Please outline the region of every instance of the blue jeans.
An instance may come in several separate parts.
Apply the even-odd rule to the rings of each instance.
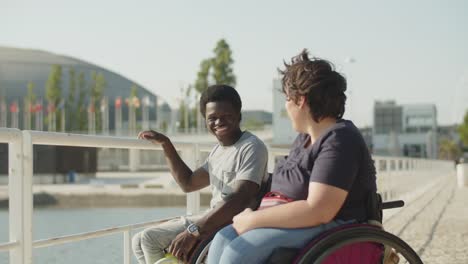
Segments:
[[[302,248],[316,236],[325,231],[343,224],[351,223],[355,221],[348,221],[336,220],[329,223],[310,228],[284,229],[286,228],[260,228],[249,231],[239,236],[231,225],[227,226],[218,232],[214,238],[211,244],[208,255],[208,264],[250,263],[248,264],[264,263],[272,253],[274,249],[279,247],[298,248]]]

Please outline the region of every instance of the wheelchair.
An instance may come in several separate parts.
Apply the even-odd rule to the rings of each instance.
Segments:
[[[400,263],[421,264],[423,263],[419,256],[408,244],[398,237],[388,232],[384,231],[380,223],[382,222],[382,210],[387,209],[401,207],[405,204],[401,201],[382,202],[380,194],[373,194],[368,203],[368,208],[373,208],[370,216],[371,224],[367,223],[355,223],[343,225],[329,230],[321,234],[317,237],[313,239],[302,249],[290,248],[277,248],[270,256],[266,263],[269,264],[310,264],[308,263],[334,264],[338,263],[345,264],[359,264],[364,263],[379,264],[383,264],[385,259],[385,252],[393,252],[398,258],[397,262],[385,262],[386,263]],[[188,263],[195,264],[201,264],[206,263],[209,247],[214,234],[208,239],[201,242],[195,249]]]

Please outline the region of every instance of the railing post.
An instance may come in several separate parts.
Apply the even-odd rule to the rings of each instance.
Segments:
[[[25,245],[24,240],[23,226],[22,225],[24,217],[23,210],[23,161],[22,163],[23,155],[23,143],[21,133],[18,129],[13,141],[9,143],[8,152],[9,158],[9,178],[8,182],[9,188],[9,241],[18,241],[20,246],[10,250],[10,262],[14,264],[21,264],[25,263],[24,258]]]
[[[131,239],[130,232],[131,231],[128,230],[124,231],[124,247],[123,245],[124,253],[124,264],[130,264],[131,262],[131,255],[132,257],[131,250]]]
[[[140,163],[140,150],[138,149],[129,149],[129,171],[134,172],[138,171],[138,170]]]
[[[32,258],[33,232],[33,188],[32,190],[33,182],[33,163],[34,159],[33,154],[33,146],[32,137],[30,131],[22,131],[23,151],[23,158],[22,162],[23,166],[23,184],[22,188],[23,206],[23,222],[22,226],[23,230],[23,244],[24,264],[32,264],[33,262]]]

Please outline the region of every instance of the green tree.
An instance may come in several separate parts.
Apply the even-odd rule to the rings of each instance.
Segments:
[[[186,123],[189,122],[185,120],[187,119],[186,111],[188,111],[186,105],[183,101],[181,101],[179,107],[179,128],[181,129],[185,129],[186,127]]]
[[[138,86],[135,84],[133,84],[130,90],[130,98],[138,97]]]
[[[54,103],[57,105],[58,101],[61,97],[62,93],[62,67],[59,65],[53,65],[46,84],[46,97],[49,102]]]
[[[91,74],[90,96],[92,101],[93,103],[94,101],[94,106],[96,117],[96,130],[98,131],[102,130],[102,120],[100,104],[102,99],[104,90],[106,87],[106,81],[104,75],[101,73],[96,73],[94,70]]]
[[[234,61],[232,57],[232,51],[228,43],[223,39],[222,39],[217,42],[216,46],[213,51],[215,55],[211,58],[205,59],[200,63],[200,69],[197,74],[197,78],[195,82],[195,90],[201,94],[210,84],[210,80],[209,78],[210,76],[215,84],[224,84],[232,86],[236,86],[236,77],[233,70],[233,65]]]
[[[55,107],[57,106],[62,95],[62,66],[60,65],[52,65],[50,74],[49,75],[46,85],[46,97],[48,101],[48,103],[53,105]],[[56,117],[56,122],[55,124],[57,128],[59,128],[61,123],[60,112],[55,108],[54,113],[55,111]]]
[[[77,105],[76,107],[78,116],[77,129],[80,131],[86,131],[87,129],[87,118],[86,116],[87,112],[87,108],[85,104],[86,97],[87,93],[86,88],[86,81],[85,76],[83,72],[80,72],[78,76],[77,85],[78,83],[78,100]]]
[[[213,51],[215,55],[211,58],[205,59],[200,63],[200,66],[194,86],[196,92],[195,96],[197,105],[192,109],[188,109],[190,116],[193,116],[191,124],[197,128],[197,123],[200,117],[198,117],[199,112],[198,107],[198,101],[199,95],[205,91],[210,84],[226,84],[235,87],[236,83],[236,77],[233,70],[233,65],[234,61],[232,57],[232,51],[228,43],[224,39],[220,39],[217,43]],[[191,95],[186,95],[187,100]],[[180,116],[185,119],[185,114]],[[185,108],[189,108],[189,106],[184,106]],[[182,121],[181,124],[185,124]]]
[[[439,157],[440,159],[451,160],[455,161],[459,159],[462,153],[460,147],[452,140],[446,139],[442,139],[439,143]]]
[[[185,88],[183,86],[180,90],[181,94],[181,98],[179,106],[179,128],[184,129],[189,128],[190,126],[189,119],[190,121],[190,115],[191,109],[190,111],[189,101],[192,88],[190,85]]]
[[[223,39],[218,41],[214,50],[215,55],[212,61],[212,65],[213,69],[212,76],[216,84],[224,84],[229,85],[234,87],[236,84],[236,76],[234,75],[233,66],[234,61],[232,57],[232,52],[228,43]]]
[[[35,84],[31,81],[29,81],[27,85],[27,92],[26,99],[29,105],[34,105],[36,100],[36,93],[35,95],[34,90]]]
[[[209,85],[208,79],[210,71],[210,69],[212,65],[212,59],[204,59],[200,64],[200,69],[198,73],[197,74],[197,78],[195,82],[195,89],[198,93],[202,94],[201,93],[206,90]]]
[[[35,84],[31,81],[29,81],[27,85],[27,92],[26,96],[24,100],[25,112],[27,112],[27,116],[29,116],[29,120],[26,122],[29,122],[28,127],[28,129],[31,129],[31,126],[34,122],[34,117],[32,114],[32,109],[35,105],[36,101],[36,93],[35,95],[34,90]]]
[[[80,126],[74,121],[79,119],[79,113],[76,108],[77,103],[75,102],[76,90],[76,76],[74,68],[70,68],[69,71],[69,83],[68,96],[65,105],[65,112],[67,116],[67,120],[69,120],[69,122],[67,122],[67,129],[68,131],[72,131],[78,128]]]
[[[463,143],[465,147],[468,147],[468,110],[467,110],[464,116],[463,122],[458,128],[458,132]]]

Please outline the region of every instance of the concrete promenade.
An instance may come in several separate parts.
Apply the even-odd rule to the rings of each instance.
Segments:
[[[384,212],[384,226],[386,230],[398,236],[407,242],[421,257],[424,263],[449,264],[468,264],[468,187],[462,188],[457,188],[455,175],[447,175],[447,177],[422,194],[414,198],[411,202],[401,209],[393,209],[398,211],[386,217]]]

